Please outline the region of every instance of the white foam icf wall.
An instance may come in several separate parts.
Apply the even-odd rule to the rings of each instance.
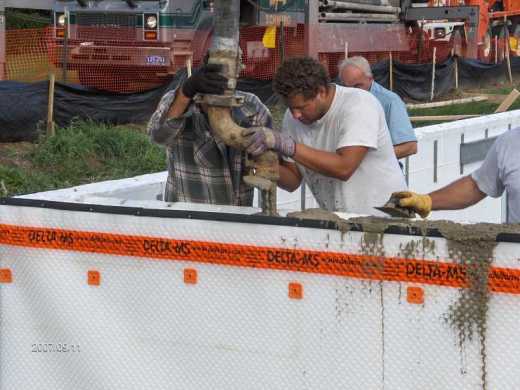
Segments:
[[[280,389],[381,389],[392,390],[441,389],[490,389],[513,390],[520,388],[518,369],[520,345],[520,297],[516,294],[490,293],[484,338],[477,332],[462,343],[449,319],[450,308],[462,297],[460,288],[406,281],[370,280],[335,275],[341,264],[329,268],[330,274],[315,273],[313,253],[330,254],[335,253],[363,260],[368,252],[379,253],[377,259],[411,257],[412,268],[405,266],[407,276],[434,274],[417,265],[425,260],[443,264],[452,262],[446,239],[389,234],[379,237],[361,232],[204,219],[142,216],[7,205],[0,205],[0,361],[0,389],[125,389],[180,389],[207,390]],[[507,269],[509,273],[520,272],[518,261],[520,244],[500,243],[495,249],[493,266]],[[197,245],[207,252],[207,257],[194,258],[156,257],[176,246],[167,247],[167,242],[189,242],[191,247],[179,247],[180,253]],[[218,253],[232,245],[246,245],[235,266],[221,264],[231,259]],[[267,261],[274,268],[259,268],[254,253],[270,247]],[[146,243],[142,249],[115,242],[119,239]],[[424,300],[410,299],[410,288],[421,289]],[[97,271],[101,282],[89,284],[87,274]],[[95,244],[74,246],[82,234]],[[196,271],[196,283],[186,280],[186,270]],[[296,264],[307,261],[306,272],[298,272]],[[308,255],[294,259],[290,254],[300,250]],[[12,273],[12,280],[5,284],[5,269]],[[289,269],[274,269],[276,265],[290,264]],[[301,286],[295,294],[290,287]]]

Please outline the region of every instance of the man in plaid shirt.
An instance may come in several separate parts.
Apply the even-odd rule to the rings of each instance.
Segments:
[[[148,124],[148,133],[153,142],[166,146],[168,163],[168,177],[165,190],[164,200],[168,202],[187,202],[244,206],[251,206],[253,199],[253,188],[245,184],[241,178],[247,174],[245,164],[246,153],[228,146],[214,136],[209,123],[205,107],[194,103],[192,99],[198,93],[205,94],[222,94],[227,87],[227,79],[219,74],[220,69],[218,65],[206,64],[190,77],[180,86],[164,95]],[[232,107],[231,112],[232,118],[239,126],[247,128],[259,126],[272,128],[272,120],[270,112],[257,96],[249,93],[237,91],[237,94],[244,97],[244,104],[240,107]]]

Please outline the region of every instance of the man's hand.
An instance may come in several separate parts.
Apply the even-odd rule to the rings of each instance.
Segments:
[[[244,146],[248,152],[254,157],[258,156],[271,149],[276,151],[285,156],[290,157],[294,156],[296,145],[295,147],[295,142],[291,137],[265,127],[252,127],[243,130],[242,135],[245,139]]]
[[[399,198],[399,206],[404,208],[408,208],[413,210],[423,218],[426,218],[430,214],[432,207],[432,198],[428,195],[423,195],[408,191],[394,192],[392,196]]]
[[[228,80],[219,73],[222,69],[222,65],[218,64],[207,64],[198,69],[195,73],[184,82],[182,86],[182,91],[185,96],[191,99],[198,93],[205,94],[216,94],[218,95],[223,94],[226,88]]]

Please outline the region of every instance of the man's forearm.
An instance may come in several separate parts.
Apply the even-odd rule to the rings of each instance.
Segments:
[[[191,99],[185,96],[182,91],[182,87],[179,87],[176,92],[176,95],[167,115],[169,119],[170,118],[176,119],[181,117],[185,113],[191,102]]]
[[[153,142],[162,145],[168,145],[175,139],[183,128],[185,123],[185,121],[182,115],[186,110],[190,103],[189,98],[187,105],[185,103],[187,98],[183,95],[177,90],[168,92],[161,100],[158,108],[154,113],[151,118],[148,125],[148,132]],[[172,109],[174,114],[179,116],[172,116]]]
[[[432,210],[454,210],[466,208],[478,202],[487,196],[485,193],[481,192],[474,180],[470,176],[466,176],[440,189],[429,194],[432,200]]]
[[[295,191],[300,185],[302,179],[300,175],[284,165],[283,161],[279,166],[279,179],[277,184],[281,188],[289,192]]]
[[[394,151],[398,159],[404,158],[408,156],[413,155],[417,153],[417,142],[415,141],[409,141],[411,142],[406,142],[401,144],[395,145],[394,146]]]
[[[296,151],[293,159],[297,162],[310,169],[323,175],[345,181],[349,179],[355,171],[359,165],[360,161],[357,155],[354,153],[347,155],[341,155],[335,152],[330,152],[316,149],[300,143],[296,145]],[[360,147],[351,147],[355,149]]]

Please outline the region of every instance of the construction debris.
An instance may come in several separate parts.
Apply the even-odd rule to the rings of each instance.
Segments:
[[[498,113],[507,111],[520,95],[520,93],[517,89],[513,89],[509,94],[502,102],[499,106],[495,111],[495,113]]]
[[[475,102],[487,101],[489,97],[485,96],[477,96],[473,97],[463,98],[443,101],[426,103],[412,104],[406,104],[407,109],[413,109],[432,108],[448,106],[458,104],[463,104]]]
[[[410,117],[411,122],[430,121],[452,121],[471,118],[481,116],[477,114],[465,114],[463,115],[440,115],[422,116],[418,116]]]

